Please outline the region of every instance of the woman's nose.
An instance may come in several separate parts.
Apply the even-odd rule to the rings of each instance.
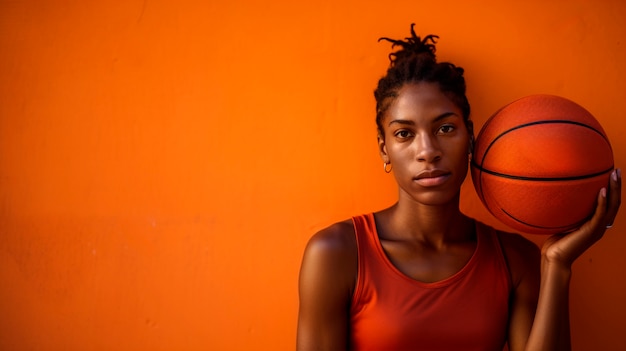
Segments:
[[[416,138],[417,156],[417,161],[428,162],[433,162],[438,160],[442,157],[442,153],[437,140],[434,136],[430,135],[424,135],[419,138]]]

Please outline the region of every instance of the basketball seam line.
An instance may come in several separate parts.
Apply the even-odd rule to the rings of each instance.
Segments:
[[[556,119],[557,120],[543,120],[531,122],[516,126],[501,133],[491,141],[485,150],[480,165],[472,158],[471,165],[477,168],[481,173],[484,172],[493,175],[511,179],[531,181],[558,181],[577,180],[595,177],[604,174],[613,170],[614,165],[612,165],[606,170],[592,174],[569,177],[547,177],[549,178],[533,177],[517,176],[493,171],[483,168],[483,165],[490,150],[497,140],[504,136],[506,134],[518,129],[534,125],[545,124],[556,124],[561,123],[577,125],[590,129],[598,134],[610,145],[607,137],[603,133],[592,127],[586,124],[576,121]],[[479,174],[479,181],[482,185],[481,177]]]
[[[605,170],[595,173],[577,176],[563,177],[537,177],[519,176],[507,174],[489,170],[482,167],[472,160],[471,165],[480,171],[492,175],[504,178],[517,180],[530,181],[565,181],[578,180],[596,177],[610,172],[612,171],[614,167],[613,165],[609,168]]]
[[[542,124],[557,124],[561,123],[568,124],[572,124],[584,127],[589,129],[595,132],[601,136],[605,141],[609,142],[607,137],[603,133],[589,125],[579,122],[568,120],[540,120],[519,125],[509,129],[501,133],[495,138],[491,141],[490,145],[486,149],[484,154],[486,155],[489,150],[494,143],[500,138],[509,133],[515,130],[530,126]]]
[[[502,208],[499,209],[504,213],[510,218],[519,223],[533,228],[542,229],[556,230],[561,229],[565,229],[574,226],[578,225],[584,221],[582,221],[579,223],[573,223],[568,225],[550,226],[546,226],[534,225],[521,220],[515,217]]]

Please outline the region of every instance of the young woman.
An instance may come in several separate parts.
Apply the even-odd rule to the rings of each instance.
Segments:
[[[390,67],[376,88],[378,144],[385,171],[393,173],[399,189],[398,200],[394,205],[379,212],[358,216],[323,229],[312,237],[304,253],[299,282],[300,303],[297,339],[297,350],[502,350],[506,343],[510,350],[570,350],[568,294],[572,263],[604,234],[614,221],[621,199],[621,177],[619,169],[613,172],[606,187],[598,193],[596,213],[577,231],[548,238],[541,250],[522,236],[498,231],[464,215],[459,208],[460,187],[466,177],[472,150],[473,131],[462,68],[446,62],[437,62],[435,55],[435,36],[418,37],[411,26],[411,37],[401,40],[384,39],[401,48],[390,55]]]

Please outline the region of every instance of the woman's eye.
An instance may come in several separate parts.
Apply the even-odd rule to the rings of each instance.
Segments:
[[[396,132],[395,136],[401,138],[407,138],[411,136],[411,133],[409,131],[405,130],[401,130],[397,132]]]
[[[439,128],[440,133],[446,134],[451,132],[455,130],[455,127],[451,125],[444,125]]]

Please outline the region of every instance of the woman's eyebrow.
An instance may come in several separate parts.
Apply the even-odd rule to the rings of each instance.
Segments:
[[[395,123],[401,124],[404,125],[415,125],[415,122],[411,120],[397,119],[393,119],[395,120],[390,121],[388,125],[390,126]]]
[[[449,117],[460,117],[459,115],[454,112],[446,112],[438,116],[434,119],[434,121],[438,121]]]
[[[432,122],[436,122],[449,117],[460,117],[457,113],[453,112],[445,112],[436,117]],[[405,125],[415,125],[415,122],[411,120],[399,119],[393,119],[395,120],[391,120],[388,124],[388,126],[390,126],[395,123]]]

